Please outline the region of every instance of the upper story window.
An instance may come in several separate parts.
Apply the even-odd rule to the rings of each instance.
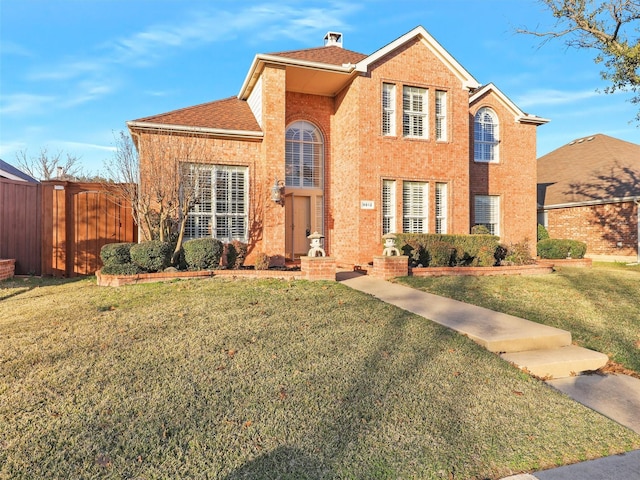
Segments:
[[[435,94],[435,123],[436,141],[447,141],[447,91],[437,90]]]
[[[405,137],[424,138],[428,138],[428,119],[427,114],[428,110],[427,93],[427,89],[423,88],[403,86],[403,134]]]
[[[382,134],[386,136],[391,136],[395,135],[395,119],[396,97],[396,85],[388,83],[383,83],[382,92]]]
[[[309,122],[297,121],[289,126],[286,131],[285,156],[285,183],[286,187],[305,188],[322,188],[323,182],[324,143],[323,138],[318,128]]]
[[[499,162],[499,125],[498,118],[494,111],[488,108],[483,107],[476,113],[474,123],[474,160],[477,162]]]

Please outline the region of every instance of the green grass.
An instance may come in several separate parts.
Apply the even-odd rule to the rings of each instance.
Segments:
[[[549,275],[474,277],[439,277],[435,278],[405,277],[397,281],[415,288],[524,318],[570,331],[574,342],[582,346],[607,354],[615,362],[640,375],[640,266],[627,266],[623,264],[597,263],[590,269],[564,267]]]
[[[477,479],[495,478],[640,448],[640,437],[517,370],[463,336],[339,284],[318,282],[200,280],[110,288],[96,287],[94,279],[58,282],[33,279],[0,283],[0,478],[266,478],[363,478]]]

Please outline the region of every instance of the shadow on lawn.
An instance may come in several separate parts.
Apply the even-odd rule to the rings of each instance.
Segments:
[[[82,280],[88,277],[78,277],[59,279],[61,278],[45,277],[14,277],[14,278],[0,282],[0,301],[6,300],[24,294],[42,286],[52,286],[65,284]]]
[[[251,479],[262,478],[295,479],[324,478],[334,478],[334,473],[328,466],[323,464],[319,459],[315,459],[298,449],[286,446],[282,446],[247,463],[226,477],[227,480]]]

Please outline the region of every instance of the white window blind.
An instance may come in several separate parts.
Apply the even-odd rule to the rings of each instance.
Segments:
[[[436,183],[435,199],[436,233],[441,234],[447,234],[448,219],[447,217],[448,211],[448,185],[445,183]]]
[[[287,187],[302,188],[322,188],[323,164],[324,160],[323,139],[318,129],[309,122],[299,121],[292,124],[286,131],[285,154],[285,183]]]
[[[403,182],[403,231],[407,233],[428,233],[428,184],[423,182]]]
[[[383,83],[382,96],[382,134],[390,136],[395,135],[395,115],[396,98],[395,94],[396,90],[395,84]]]
[[[435,97],[435,113],[436,117],[435,121],[436,131],[436,140],[441,141],[447,141],[447,92],[445,91],[437,90]]]
[[[490,109],[485,107],[480,109],[475,115],[474,124],[474,160],[477,162],[499,162],[499,126],[496,114]]]
[[[195,185],[196,201],[188,214],[185,231],[185,237],[190,238],[213,237],[226,242],[236,239],[247,241],[248,179],[248,168],[239,166],[207,165],[191,166],[191,176],[196,176]]]
[[[403,89],[403,135],[409,137],[428,138],[427,99],[427,90],[423,88],[405,86]]]
[[[382,234],[392,233],[396,233],[396,182],[392,180],[384,180],[382,187]]]
[[[486,226],[491,234],[496,235],[500,235],[500,197],[496,195],[476,195],[474,201],[475,225],[482,225]]]

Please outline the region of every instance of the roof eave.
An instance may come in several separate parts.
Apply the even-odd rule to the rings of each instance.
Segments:
[[[246,100],[249,96],[254,86],[264,67],[267,63],[275,65],[285,66],[291,66],[351,75],[356,69],[356,65],[352,64],[335,65],[331,64],[289,58],[275,55],[261,54],[257,54],[254,58],[246,77],[238,94],[237,98],[241,100]]]
[[[198,135],[207,135],[221,137],[230,137],[240,139],[263,139],[263,132],[257,131],[226,129],[203,127],[198,127],[147,122],[130,121],[126,123],[130,129],[147,130],[151,130],[181,133],[190,133]]]
[[[470,105],[479,100],[482,96],[491,91],[496,94],[498,98],[507,108],[511,110],[514,115],[514,121],[525,124],[542,125],[551,121],[545,118],[530,114],[524,112],[496,86],[492,83],[488,83],[469,97],[469,103]]]
[[[616,197],[583,201],[575,202],[568,202],[559,204],[545,205],[540,206],[541,209],[546,210],[565,208],[579,207],[600,205],[607,204],[619,203],[636,202],[640,202],[640,195],[635,196],[621,197]]]

